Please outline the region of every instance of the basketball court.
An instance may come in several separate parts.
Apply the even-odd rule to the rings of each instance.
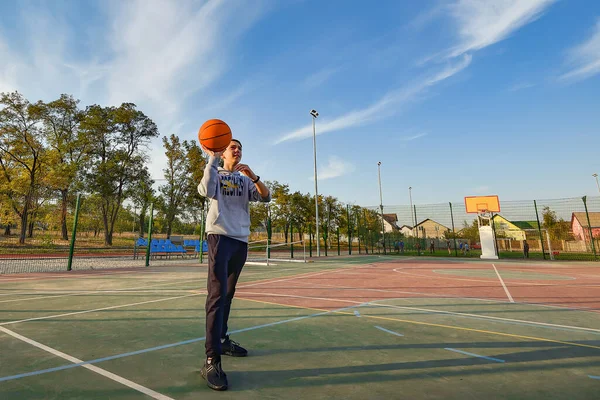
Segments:
[[[7,275],[0,275],[0,399],[66,398],[157,399],[235,398],[254,399],[277,398],[343,398],[347,399],[386,398],[591,399],[600,391],[600,268],[593,263],[529,263],[505,261],[370,256],[329,258],[305,264],[279,263],[246,266],[234,300],[230,324],[231,337],[249,349],[249,358],[223,358],[231,389],[217,393],[208,388],[199,373],[204,357],[204,312],[206,266],[189,265],[111,270]]]

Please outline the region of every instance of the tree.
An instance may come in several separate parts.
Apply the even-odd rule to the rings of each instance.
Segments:
[[[479,242],[479,228],[477,220],[475,218],[470,225],[467,221],[463,221],[463,229],[459,233],[460,237],[467,239],[472,243]]]
[[[130,198],[134,206],[134,211],[135,213],[139,207],[139,213],[136,215],[140,224],[139,229],[139,237],[144,237],[145,229],[144,231],[145,223],[146,213],[151,203],[153,203],[155,198],[155,192],[153,188],[155,181],[150,176],[147,166],[144,166],[140,172],[137,181],[132,186],[130,192]]]
[[[40,118],[43,123],[43,135],[48,146],[48,162],[51,166],[46,180],[48,187],[59,192],[60,196],[60,217],[61,235],[63,240],[68,240],[68,234],[66,218],[70,192],[76,183],[76,177],[81,173],[83,165],[88,161],[90,142],[87,136],[80,131],[79,125],[84,113],[78,108],[79,100],[75,100],[71,95],[62,94],[60,98],[47,104],[40,101],[37,104],[40,110]]]
[[[39,125],[40,117],[39,107],[33,105],[18,92],[0,94],[0,147],[0,172],[2,176],[2,186],[11,206],[20,218],[20,230],[19,243],[24,245],[26,236],[29,218],[33,204],[36,189],[41,183],[41,177],[44,166],[45,149],[43,143]]]
[[[102,107],[97,105],[89,106],[86,111],[85,117],[81,120],[80,129],[91,139],[91,158],[90,167],[86,174],[87,185],[92,192],[101,195],[101,207],[106,245],[112,245],[112,239],[115,222],[123,201],[131,192],[132,188],[140,179],[147,156],[146,151],[150,139],[158,136],[158,129],[153,121],[131,103],[124,103],[119,107]]]
[[[166,184],[160,186],[158,190],[162,193],[167,237],[171,235],[174,221],[176,216],[181,214],[186,203],[191,206],[193,203],[192,199],[200,196],[195,196],[197,183],[194,178],[193,172],[199,172],[193,170],[191,161],[195,158],[189,153],[194,151],[194,144],[186,141],[182,143],[176,135],[172,135],[168,138],[163,136],[163,144],[165,148],[165,153],[167,157],[167,168],[163,169]],[[200,169],[201,165],[197,165],[193,167]]]
[[[571,230],[569,222],[557,217],[556,212],[552,210],[547,206],[543,208],[542,214],[543,220],[542,226],[548,231],[551,240],[572,240],[573,236]]]

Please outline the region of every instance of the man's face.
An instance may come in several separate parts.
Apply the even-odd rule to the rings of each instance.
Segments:
[[[235,141],[231,141],[229,145],[223,153],[222,157],[225,161],[229,161],[234,163],[234,165],[240,162],[242,157],[242,147],[239,143]]]

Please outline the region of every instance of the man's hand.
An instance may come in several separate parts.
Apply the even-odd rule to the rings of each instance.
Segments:
[[[253,182],[257,178],[256,174],[252,171],[248,165],[239,163],[241,164],[237,164],[234,168],[234,170],[239,172],[245,175],[251,179]]]
[[[210,150],[203,145],[201,143],[201,146],[202,150],[210,156],[218,158],[220,158],[223,153],[223,151],[219,152],[215,152],[211,150]]]

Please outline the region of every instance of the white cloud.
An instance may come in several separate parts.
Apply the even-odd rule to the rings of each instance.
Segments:
[[[103,12],[97,14],[93,25],[76,30],[66,17],[73,10],[59,3],[43,6],[21,6],[21,20],[16,21],[18,40],[0,35],[0,91],[19,91],[32,101],[56,99],[62,93],[69,93],[82,100],[82,106],[90,104],[117,105],[123,102],[133,102],[157,123],[162,135],[183,134],[177,130],[187,125],[183,107],[190,96],[205,92],[227,72],[232,52],[239,37],[267,11],[264,1],[236,1],[235,7],[223,0],[191,0],[187,1],[149,0],[120,1],[98,2]],[[217,103],[208,97],[199,96],[202,110],[234,102],[249,89],[242,83],[230,93],[223,93],[223,97]],[[152,152],[151,169],[154,176],[162,176],[164,153],[160,140],[154,140]]]
[[[513,92],[525,89],[530,88],[535,86],[536,85],[528,82],[521,82],[523,83],[518,83],[513,85],[510,87],[509,87],[508,91]]]
[[[369,121],[385,117],[396,113],[400,110],[400,106],[410,101],[430,87],[442,81],[451,77],[466,68],[470,64],[472,57],[466,54],[460,62],[449,66],[436,74],[420,80],[408,86],[388,93],[375,103],[365,108],[349,112],[339,117],[330,120],[324,119],[319,123],[316,132],[319,135],[352,127],[362,125]],[[311,124],[306,126],[284,134],[274,142],[277,144],[291,140],[299,140],[311,137],[313,133]]]
[[[341,69],[339,68],[326,68],[309,75],[304,81],[304,86],[308,89],[315,88],[323,84],[327,81]]]
[[[576,81],[585,79],[597,74],[600,73],[600,19],[598,19],[591,36],[584,42],[573,48],[570,52],[570,62],[573,68],[569,71],[558,78],[562,80]]]
[[[428,133],[424,132],[416,134],[413,135],[407,136],[401,138],[402,141],[412,141],[417,139],[428,135]]]
[[[319,166],[317,172],[318,180],[323,180],[335,178],[352,172],[355,170],[355,166],[343,160],[339,157],[335,156],[330,156],[328,160],[328,164],[324,166]],[[309,178],[314,182],[314,176]]]
[[[460,42],[448,51],[446,56],[453,57],[479,50],[505,39],[518,29],[540,17],[543,12],[557,0],[460,0],[448,7],[451,17],[456,21]]]

